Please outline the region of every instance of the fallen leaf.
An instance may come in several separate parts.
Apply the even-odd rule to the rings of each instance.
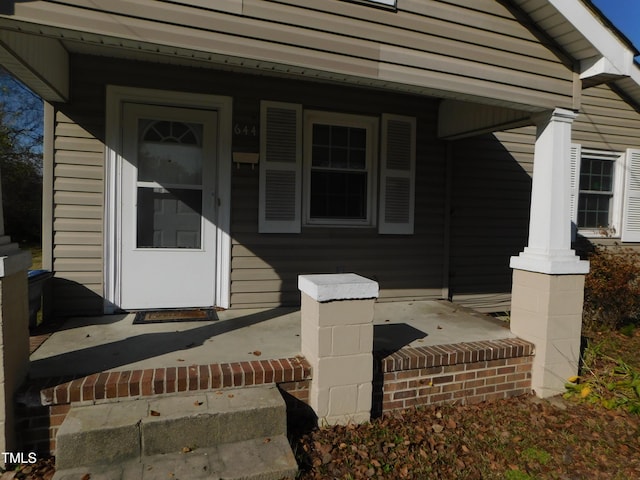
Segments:
[[[232,394],[228,394],[228,398],[234,398],[234,395]]]
[[[442,425],[438,424],[433,424],[432,426],[432,430],[436,433],[441,433],[444,429],[444,427]]]
[[[150,413],[151,416],[160,416],[160,412],[153,410],[151,410]]]
[[[203,402],[201,401],[195,401],[194,404],[194,406],[199,406],[203,405]]]
[[[90,480],[91,476],[89,473],[86,474],[81,477],[81,480]]]
[[[192,448],[186,446],[182,448],[182,453],[188,453],[192,451]]]
[[[264,443],[266,444],[271,442],[271,439],[269,438],[265,438],[263,442]]]
[[[255,356],[261,356],[262,354],[262,352],[258,350],[254,350],[256,351],[250,352]]]

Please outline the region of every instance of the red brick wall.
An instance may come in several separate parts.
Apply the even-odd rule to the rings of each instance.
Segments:
[[[184,392],[189,393],[266,384],[276,384],[293,398],[306,402],[308,398],[310,367],[304,358],[295,358],[174,367],[166,367],[154,369],[98,373],[69,381],[50,380],[48,385],[40,383],[29,385],[18,395],[16,409],[18,441],[23,451],[33,451],[43,454],[55,454],[55,435],[73,403],[113,401]]]
[[[533,358],[533,345],[518,339],[511,339],[486,342],[478,342],[418,348],[406,348],[386,356],[379,357],[376,364],[377,370],[374,376],[374,415],[390,411],[415,407],[420,405],[459,402],[460,403],[475,403],[525,394],[531,392],[531,370]]]
[[[19,443],[24,451],[55,454],[55,436],[72,403],[112,401],[183,392],[193,392],[276,383],[283,393],[286,401],[290,420],[295,419],[297,414],[308,417],[310,412],[308,407],[311,370],[305,358],[296,358],[153,369],[141,371],[106,372],[68,381],[52,381],[47,385],[29,385],[19,396],[17,410]],[[508,339],[416,348],[404,348],[396,352],[375,354],[374,366],[373,416],[389,411],[429,404],[451,402],[474,403],[530,393],[533,345],[518,339]]]

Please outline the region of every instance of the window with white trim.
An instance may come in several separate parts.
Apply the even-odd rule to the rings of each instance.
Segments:
[[[620,176],[616,164],[621,158],[621,154],[613,152],[590,151],[583,148],[580,161],[579,188],[579,194],[577,218],[577,225],[579,229],[592,229],[613,228],[617,222],[618,213],[614,211],[614,205],[615,179]]]
[[[371,226],[375,224],[375,209],[376,185],[374,180],[377,163],[378,121],[376,117],[361,116],[315,111],[306,111],[304,117],[304,159],[303,163],[304,179],[303,187],[305,207],[304,212],[304,223],[308,225],[367,225]]]
[[[611,151],[582,148],[581,145],[572,145],[571,154],[571,183],[572,189],[571,202],[572,220],[580,235],[587,237],[611,236],[620,238],[624,241],[640,241],[640,150],[629,149],[625,152]]]
[[[396,10],[397,6],[397,0],[347,0],[345,1],[356,3],[360,3],[366,5],[370,5],[372,6]]]
[[[260,156],[259,233],[301,233],[301,226],[344,226],[377,227],[380,234],[413,234],[415,184],[415,152],[416,122],[414,117],[386,114],[378,117],[310,110],[303,112],[302,105],[263,101],[261,105]]]

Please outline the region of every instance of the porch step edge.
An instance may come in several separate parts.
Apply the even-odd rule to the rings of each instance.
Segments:
[[[56,471],[53,480],[77,480],[88,475],[92,478],[104,480],[140,480],[174,478],[199,480],[204,479],[247,480],[271,480],[294,479],[298,472],[298,466],[285,435],[278,435],[273,437],[257,438],[239,442],[227,443],[213,447],[198,449],[184,453],[174,453],[143,456],[140,460],[127,462],[119,465],[107,465],[101,464]]]
[[[227,443],[286,434],[286,407],[283,397],[277,388],[272,386],[247,388],[147,399],[131,400],[123,402],[72,407],[56,434],[56,466],[63,469],[103,463],[115,463],[138,459],[145,456],[178,452],[185,448],[207,448]]]

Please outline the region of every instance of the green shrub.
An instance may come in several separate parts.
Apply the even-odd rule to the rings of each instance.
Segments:
[[[613,247],[596,247],[589,256],[590,264],[590,271],[585,280],[585,290],[583,324],[585,330],[593,332],[619,328],[626,323],[637,320],[640,316],[640,253],[628,248],[617,246]]]

